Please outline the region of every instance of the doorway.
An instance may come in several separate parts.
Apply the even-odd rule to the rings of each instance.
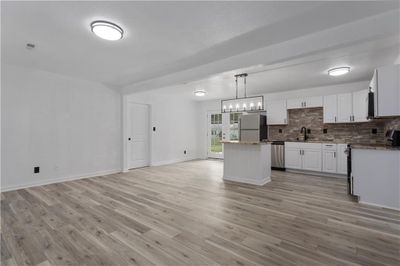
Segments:
[[[149,166],[149,146],[150,148],[149,141],[149,106],[145,104],[140,104],[128,102],[128,113],[127,134],[128,140],[127,155],[127,165],[129,169],[142,167]]]
[[[208,131],[207,136],[208,140],[207,151],[207,155],[209,158],[213,158],[222,159],[223,157],[223,145],[221,142],[223,138],[223,127],[222,114],[220,113],[214,112],[216,113],[209,113],[208,116]]]

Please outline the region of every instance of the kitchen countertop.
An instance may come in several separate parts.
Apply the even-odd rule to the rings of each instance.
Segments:
[[[304,143],[320,143],[325,144],[323,143],[332,144],[346,144],[346,142],[342,141],[323,140],[309,140],[305,141],[301,140],[285,140],[282,142],[287,142]],[[270,142],[270,143],[275,141],[267,141]],[[279,141],[281,141],[280,139]]]
[[[395,147],[387,145],[381,144],[370,144],[366,143],[364,144],[357,143],[353,144],[350,144],[353,149],[364,149],[385,150],[399,150],[400,152],[400,147]],[[275,141],[268,140],[264,140],[259,142],[245,141],[221,141],[221,143],[232,144],[240,144],[255,145],[266,144],[270,144]],[[325,144],[323,143],[338,144],[346,144],[345,142],[341,141],[326,141],[309,140],[305,141],[297,140],[288,140],[283,142],[309,143],[320,143]]]
[[[239,144],[256,145],[265,144],[269,144],[272,142],[260,141],[262,142],[248,141],[221,141],[221,143],[228,144]]]

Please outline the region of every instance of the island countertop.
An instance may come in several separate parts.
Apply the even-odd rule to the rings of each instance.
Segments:
[[[389,150],[400,151],[400,147],[398,146],[392,146],[381,144],[351,144],[351,148],[354,149],[364,149],[381,150]]]

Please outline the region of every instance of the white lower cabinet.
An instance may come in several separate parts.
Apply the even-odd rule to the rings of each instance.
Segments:
[[[337,145],[335,144],[323,144],[323,149],[322,153],[323,161],[323,172],[336,173],[337,173],[337,163],[338,165],[337,158]]]
[[[300,169],[302,168],[302,164],[301,149],[299,148],[291,148],[285,147],[285,167],[287,168]]]
[[[321,157],[321,149],[315,149],[303,148],[302,165],[303,163],[302,168],[303,170],[316,171],[320,171],[322,170]]]
[[[285,167],[289,169],[295,169],[311,171],[341,174],[347,174],[347,156],[345,153],[345,149],[347,148],[347,144],[332,144],[312,143],[290,142],[285,142]]]
[[[340,174],[347,174],[347,155],[346,151],[347,149],[347,144],[337,144],[337,173]]]
[[[308,170],[313,171],[321,171],[321,144],[315,143],[305,143],[289,142],[285,142],[285,168]]]

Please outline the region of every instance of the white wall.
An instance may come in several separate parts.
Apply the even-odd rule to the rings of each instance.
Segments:
[[[126,100],[135,103],[150,104],[150,115],[151,119],[150,123],[151,129],[156,126],[156,132],[150,131],[151,138],[150,149],[150,165],[159,165],[194,159],[198,158],[198,148],[199,110],[199,103],[189,100],[182,96],[176,94],[172,95],[165,93],[161,90],[153,90],[148,92],[142,92],[125,96]],[[185,156],[184,150],[188,151]],[[126,144],[124,149],[126,154]],[[124,170],[126,170],[126,161]]]
[[[97,83],[76,79],[42,71],[12,66],[2,65],[1,131],[2,145],[1,154],[2,164],[1,189],[6,190],[39,184],[50,183],[70,179],[121,171],[121,95]],[[33,166],[40,166],[40,174],[33,174]]]
[[[264,99],[268,101],[269,100],[287,99],[311,96],[322,96],[356,91],[368,88],[369,81],[359,81],[361,82],[347,83],[335,85],[310,88],[280,92],[264,94]],[[206,101],[200,102],[200,114],[201,120],[199,132],[201,132],[199,139],[200,144],[199,147],[199,158],[207,158],[207,130],[208,130],[206,117],[208,112],[213,111],[220,111],[220,100],[212,100],[210,101]]]

